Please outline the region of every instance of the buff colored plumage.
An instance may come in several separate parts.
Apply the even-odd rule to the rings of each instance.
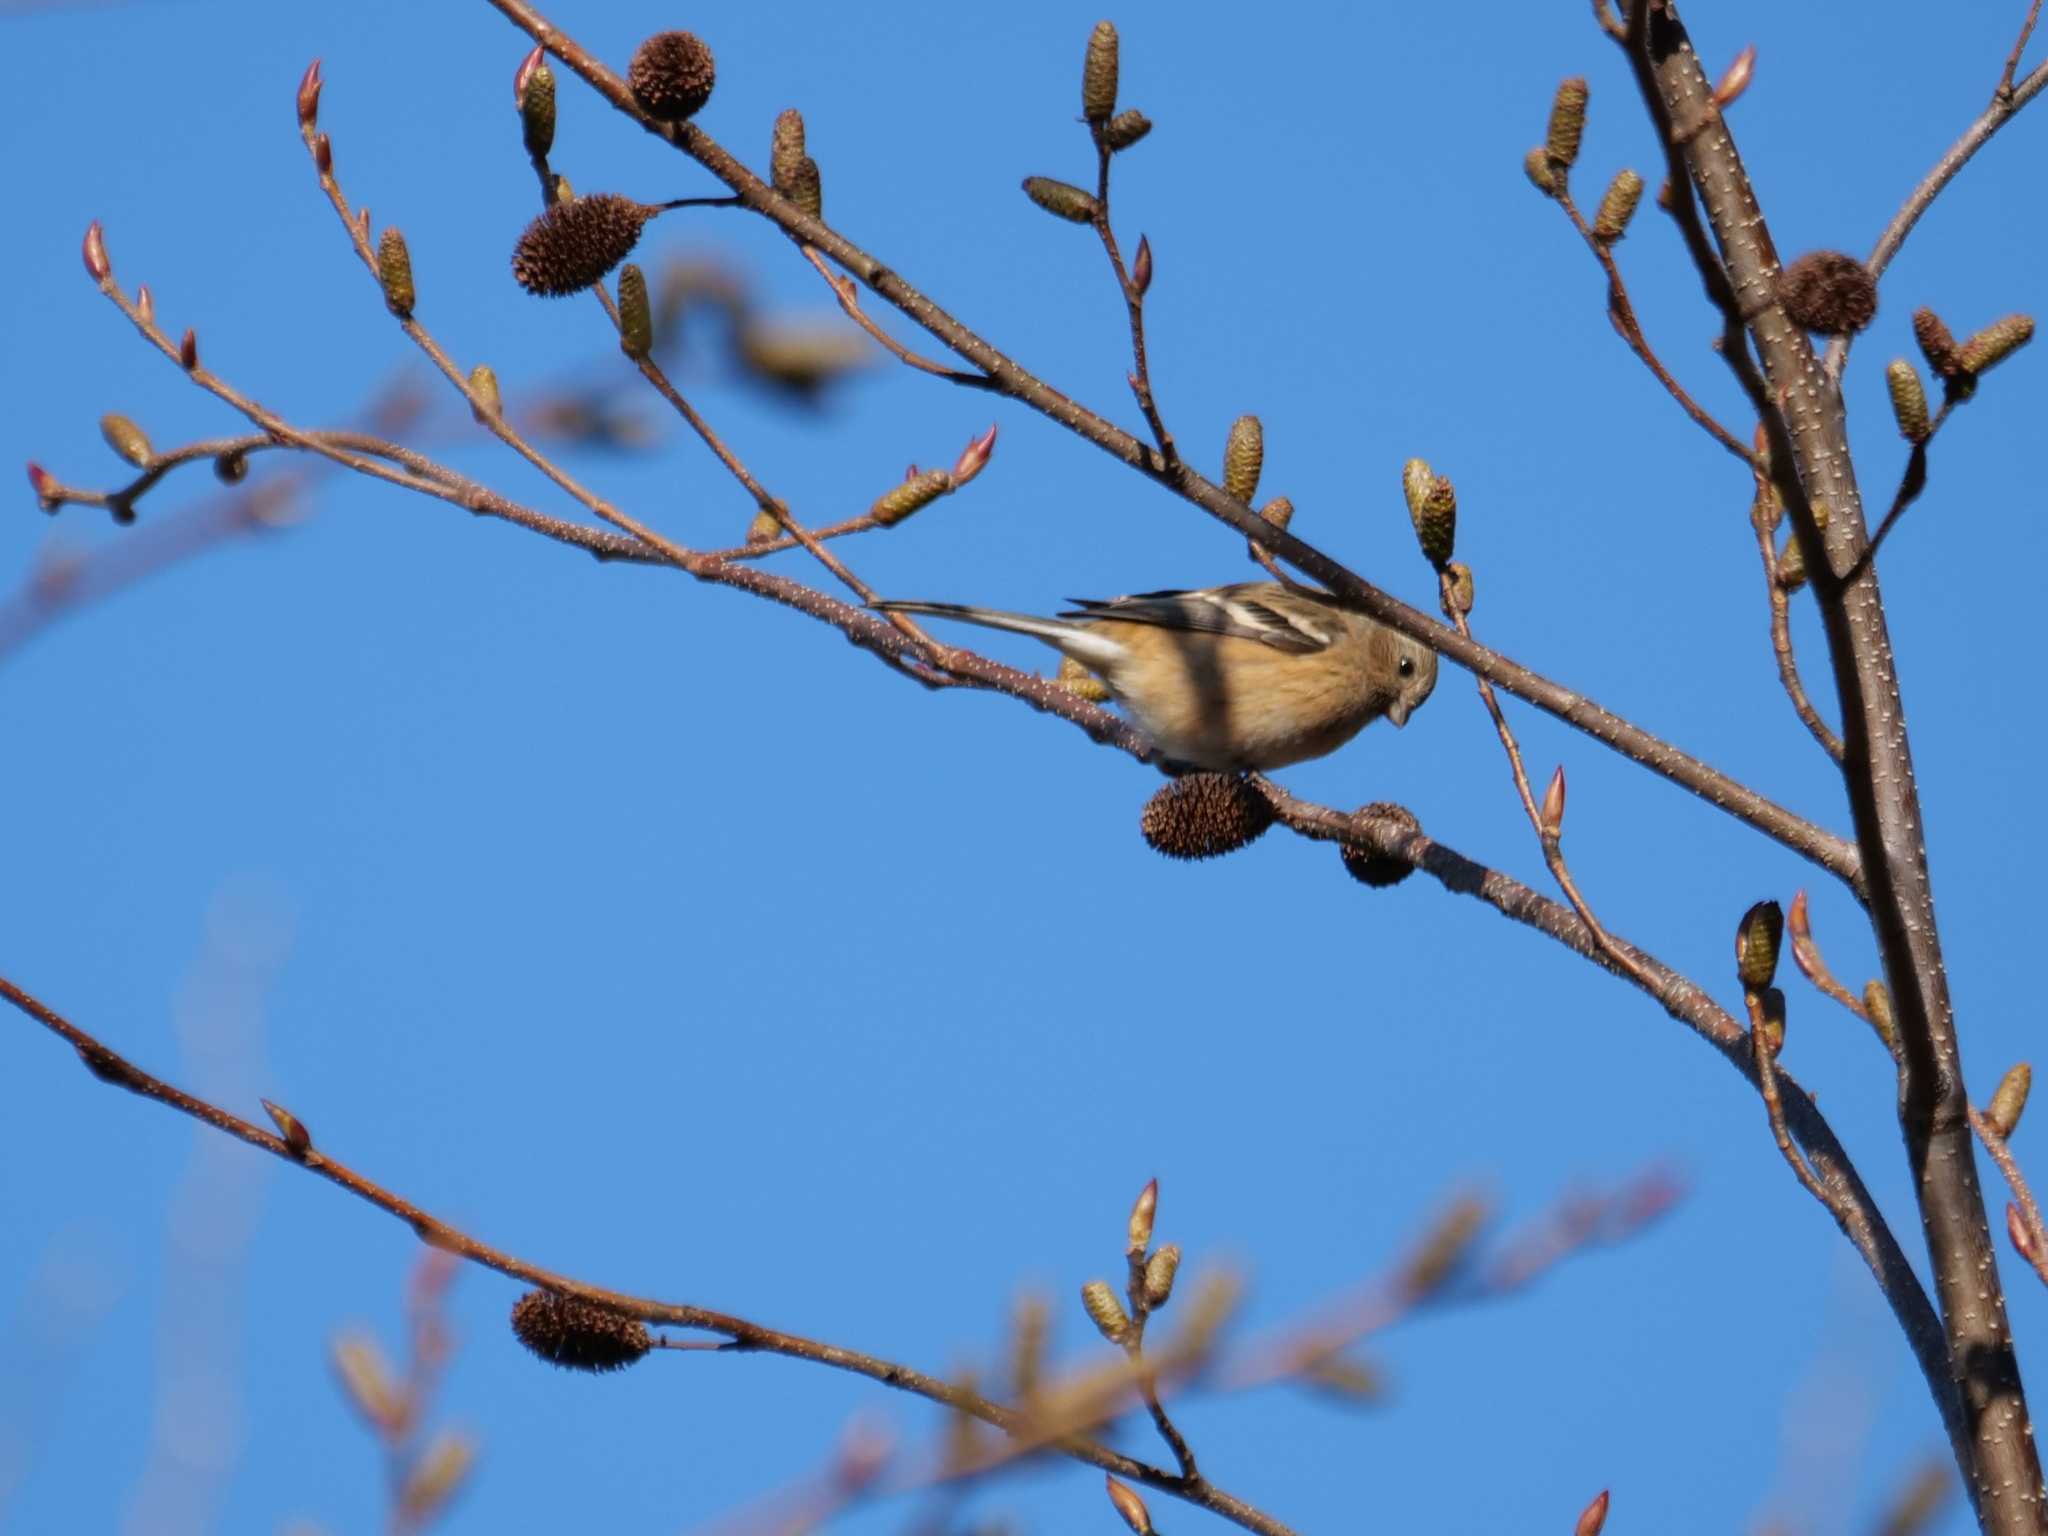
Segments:
[[[1152,592],[1103,602],[1083,601],[1052,619],[936,602],[881,602],[878,609],[950,619],[1039,637],[1099,676],[1171,765],[1220,771],[1267,770],[1332,753],[1382,715],[1400,728],[1433,690],[1438,669],[1436,653],[1371,618],[1309,593],[1270,583],[1243,583],[1200,590]]]

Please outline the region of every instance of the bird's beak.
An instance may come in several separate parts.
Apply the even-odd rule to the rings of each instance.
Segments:
[[[1405,700],[1396,700],[1388,708],[1388,717],[1397,729],[1404,728],[1408,720],[1410,711],[1409,706]]]

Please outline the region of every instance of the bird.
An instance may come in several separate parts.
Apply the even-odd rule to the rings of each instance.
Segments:
[[[1049,618],[950,603],[886,600],[872,605],[882,611],[947,619],[1037,637],[1098,676],[1145,734],[1169,769],[1238,772],[1281,768],[1333,752],[1383,715],[1400,729],[1429,696],[1437,680],[1438,658],[1430,648],[1327,596],[1271,582],[1248,582],[1192,590],[1170,589],[1101,600],[1069,599],[1070,608]]]

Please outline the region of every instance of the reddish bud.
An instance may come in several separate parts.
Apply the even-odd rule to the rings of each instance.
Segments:
[[[514,108],[523,108],[527,88],[535,71],[540,67],[545,57],[545,50],[538,43],[523,58],[515,73],[514,86]]]
[[[1153,258],[1148,238],[1142,235],[1135,254],[1131,271],[1132,285],[1141,298],[1149,289],[1153,276]]]
[[[101,223],[96,218],[89,225],[83,241],[82,254],[87,271],[96,282],[104,284],[110,277],[111,269],[105,248]]]
[[[1106,1477],[1107,1492],[1111,1503],[1135,1536],[1151,1536],[1153,1529],[1148,1510],[1142,1499],[1134,1490],[1111,1475]]]
[[[2017,1204],[2008,1201],[2006,1212],[2008,1236],[2016,1252],[2030,1264],[2034,1262],[2031,1238]]]
[[[322,176],[329,176],[332,171],[332,159],[331,142],[328,134],[321,132],[314,136],[312,148],[317,169]]]
[[[154,323],[154,304],[152,292],[147,285],[138,285],[135,300],[136,310],[145,324]]]
[[[956,461],[951,473],[954,489],[965,484],[981,472],[989,462],[998,433],[997,425],[992,424],[986,433],[970,441]]]
[[[58,487],[53,477],[37,463],[30,461],[26,465],[28,477],[43,511],[55,513],[61,505],[57,495]]]
[[[1575,1526],[1575,1536],[1598,1536],[1605,1524],[1610,1502],[1610,1492],[1604,1489],[1583,1510]]]
[[[1724,108],[1732,104],[1747,88],[1753,75],[1757,52],[1755,45],[1750,44],[1741,51],[1715,87],[1713,98],[1717,106]]]
[[[1788,932],[1795,941],[1805,941],[1811,938],[1807,895],[1803,888],[1795,893],[1788,913],[1786,925]]]
[[[195,329],[188,328],[181,341],[179,349],[179,363],[188,372],[195,370],[198,365],[198,353]]]
[[[1154,1177],[1141,1191],[1135,1202],[1129,1217],[1127,1254],[1142,1257],[1150,1247],[1158,1200],[1158,1180]]]
[[[833,1471],[834,1480],[845,1492],[856,1492],[870,1485],[885,1470],[894,1453],[894,1439],[886,1427],[864,1420],[855,1420],[845,1432],[836,1453]]]
[[[305,1127],[291,1112],[267,1099],[258,1100],[272,1119],[291,1154],[303,1160],[311,1149],[311,1138]]]
[[[318,105],[322,86],[320,71],[320,61],[317,57],[309,64],[298,85],[296,101],[298,120],[303,130],[311,130],[317,122]]]
[[[1566,803],[1566,780],[1561,764],[1556,769],[1544,795],[1540,815],[1544,836],[1554,839],[1559,837]]]

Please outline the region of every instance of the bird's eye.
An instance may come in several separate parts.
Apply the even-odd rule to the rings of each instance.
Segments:
[[[1398,669],[1401,676],[1405,677],[1412,676],[1415,670],[1415,663],[1412,657],[1403,656],[1399,661]]]

